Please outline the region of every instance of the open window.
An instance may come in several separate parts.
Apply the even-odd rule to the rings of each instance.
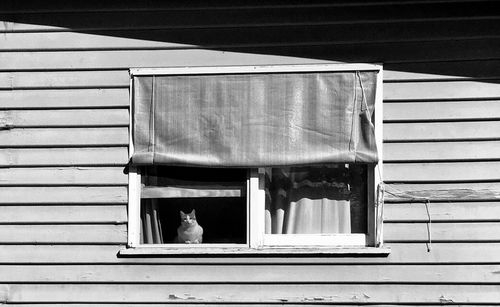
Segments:
[[[221,252],[276,250],[357,248],[380,247],[382,242],[377,206],[376,188],[381,174],[381,66],[368,64],[314,65],[171,68],[159,69],[131,69],[131,164],[129,176],[129,247],[161,248],[164,252],[190,251],[201,253],[216,249]]]

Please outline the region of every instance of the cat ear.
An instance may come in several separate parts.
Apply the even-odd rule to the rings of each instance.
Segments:
[[[187,215],[181,210],[180,212],[180,216],[182,216]]]
[[[190,214],[191,215],[193,215],[194,217],[195,213],[195,209],[193,209]]]

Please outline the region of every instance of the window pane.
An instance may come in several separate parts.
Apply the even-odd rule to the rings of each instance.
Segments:
[[[141,204],[142,242],[147,244],[156,243],[166,244],[177,243],[246,243],[247,229],[246,184],[247,171],[239,169],[213,169],[157,166],[143,169],[142,180]],[[181,211],[186,214],[193,213],[188,219],[181,223]],[[193,214],[196,222],[192,222]],[[200,237],[200,229],[204,231]]]
[[[266,234],[323,234],[346,233],[366,233],[367,226],[366,213],[367,209],[366,184],[366,166],[341,164],[305,167],[271,168],[266,169]]]

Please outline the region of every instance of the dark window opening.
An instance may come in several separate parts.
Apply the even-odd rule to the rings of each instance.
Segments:
[[[247,169],[225,169],[155,166],[151,166],[142,169],[141,218],[143,243],[167,244],[184,242],[179,242],[177,229],[181,226],[181,219],[180,212],[188,214],[194,211],[196,222],[203,230],[202,243],[228,243],[243,244],[247,243],[247,208],[246,191]],[[198,226],[190,225],[181,230],[185,233],[196,230]]]

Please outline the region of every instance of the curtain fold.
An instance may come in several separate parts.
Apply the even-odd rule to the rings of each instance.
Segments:
[[[159,207],[156,200],[149,200],[143,207],[141,211],[141,216],[142,234],[141,243],[148,244],[159,244],[163,243],[161,223],[159,213]]]
[[[378,161],[372,117],[374,109],[377,72],[373,71],[351,72],[246,74],[213,75],[134,76],[134,123],[133,128],[134,148],[132,163],[146,165],[159,164],[218,167],[254,167],[357,162],[374,163]]]
[[[339,200],[324,198],[318,199],[303,198],[295,202],[290,202],[287,208],[282,211],[287,213],[283,216],[275,215],[275,223],[278,224],[275,232],[270,232],[277,234],[323,234],[346,233],[351,233],[350,220],[350,203],[346,200]],[[278,225],[283,223],[281,230]],[[282,217],[282,222],[279,221]]]
[[[146,244],[159,244],[164,243],[160,218],[160,207],[157,199],[141,199],[141,224],[142,228],[141,243]],[[144,184],[151,185],[157,185],[157,177],[149,176],[143,176]]]

